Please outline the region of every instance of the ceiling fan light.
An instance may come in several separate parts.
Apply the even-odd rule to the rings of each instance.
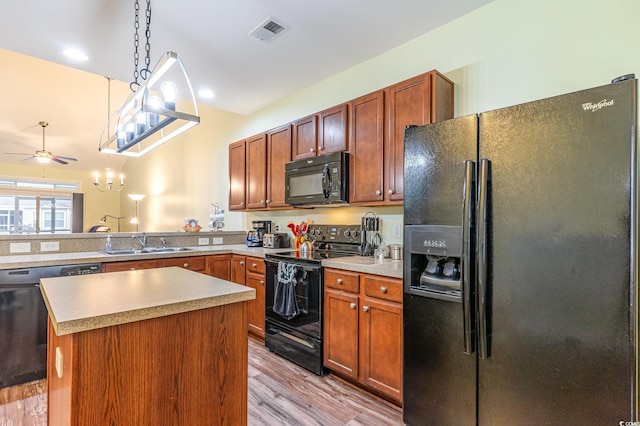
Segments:
[[[42,164],[46,164],[50,162],[51,158],[43,156],[36,156],[36,160],[40,163]]]

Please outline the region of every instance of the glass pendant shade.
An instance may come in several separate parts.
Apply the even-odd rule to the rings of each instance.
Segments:
[[[121,108],[115,112],[114,117],[109,120],[100,140],[99,148],[100,152],[136,157],[141,156],[194,126],[200,122],[196,100],[191,84],[181,60],[175,52],[168,51],[162,57],[146,80],[135,91],[131,93]]]

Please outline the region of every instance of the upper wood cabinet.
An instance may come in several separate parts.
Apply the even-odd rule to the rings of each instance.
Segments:
[[[323,111],[318,114],[318,141],[316,154],[321,155],[348,150],[348,104],[345,103]]]
[[[292,145],[292,153],[293,159],[301,159],[315,156],[318,138],[317,123],[317,117],[315,114],[310,116],[300,119],[292,123],[293,138]]]
[[[453,93],[454,83],[434,70],[422,75],[399,83],[385,89],[388,124],[385,147],[385,186],[382,190],[387,201],[392,202],[402,202],[404,198],[404,181],[403,177],[404,153],[404,132],[406,127],[410,125],[423,125],[453,117]]]
[[[246,208],[246,145],[245,140],[229,144],[229,210],[242,210]]]
[[[279,208],[287,206],[285,202],[285,164],[291,160],[292,132],[292,125],[287,125],[267,132],[267,153],[268,157],[267,166],[267,198],[266,203],[268,208]]]
[[[381,189],[384,184],[383,176],[384,164],[384,91],[381,90],[351,101],[351,136],[350,193],[350,203],[382,202],[384,198]]]
[[[422,125],[453,117],[453,83],[435,71],[432,71],[351,101],[351,151],[353,158],[350,173],[350,182],[351,186],[350,203],[368,205],[402,204],[404,197],[404,130],[409,125]]]
[[[266,208],[267,190],[267,184],[266,180],[267,172],[267,153],[266,134],[261,134],[246,140],[246,146],[247,153],[246,162],[247,184],[247,209],[262,209]]]
[[[293,159],[302,159],[342,151],[348,150],[348,104],[345,103],[325,110],[317,114],[312,115],[296,121],[292,123],[293,129]]]

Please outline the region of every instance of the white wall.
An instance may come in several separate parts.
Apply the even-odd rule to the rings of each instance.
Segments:
[[[608,83],[614,77],[629,73],[640,75],[640,56],[637,52],[637,42],[640,38],[640,0],[497,0],[488,5],[399,47],[301,91],[250,116],[244,117],[209,109],[201,111],[202,124],[146,157],[128,162],[125,172],[129,178],[130,192],[135,192],[131,177],[138,176],[141,192],[163,194],[162,201],[153,197],[141,206],[143,219],[149,230],[173,230],[179,228],[183,216],[196,216],[205,224],[212,201],[222,201],[227,208],[228,172],[228,143],[241,139],[433,69],[437,69],[456,83],[455,110],[457,116],[488,110]],[[279,222],[300,221],[312,216],[317,223],[335,219],[348,224],[370,209],[348,210],[344,213],[326,208],[312,211],[272,213],[227,213],[225,230],[248,229],[252,220],[274,218]],[[402,223],[401,209],[395,208],[372,209],[388,223]],[[384,230],[385,241],[395,242],[389,227]],[[158,184],[164,172],[168,181]],[[128,201],[122,200],[124,215]]]

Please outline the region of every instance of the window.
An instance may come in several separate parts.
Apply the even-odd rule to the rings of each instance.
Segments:
[[[73,200],[73,192],[79,189],[79,183],[69,182],[55,182],[23,180],[19,180],[8,178],[0,178],[0,234],[47,233],[70,233],[72,229],[72,221],[74,208],[82,209],[82,205],[74,207]]]

